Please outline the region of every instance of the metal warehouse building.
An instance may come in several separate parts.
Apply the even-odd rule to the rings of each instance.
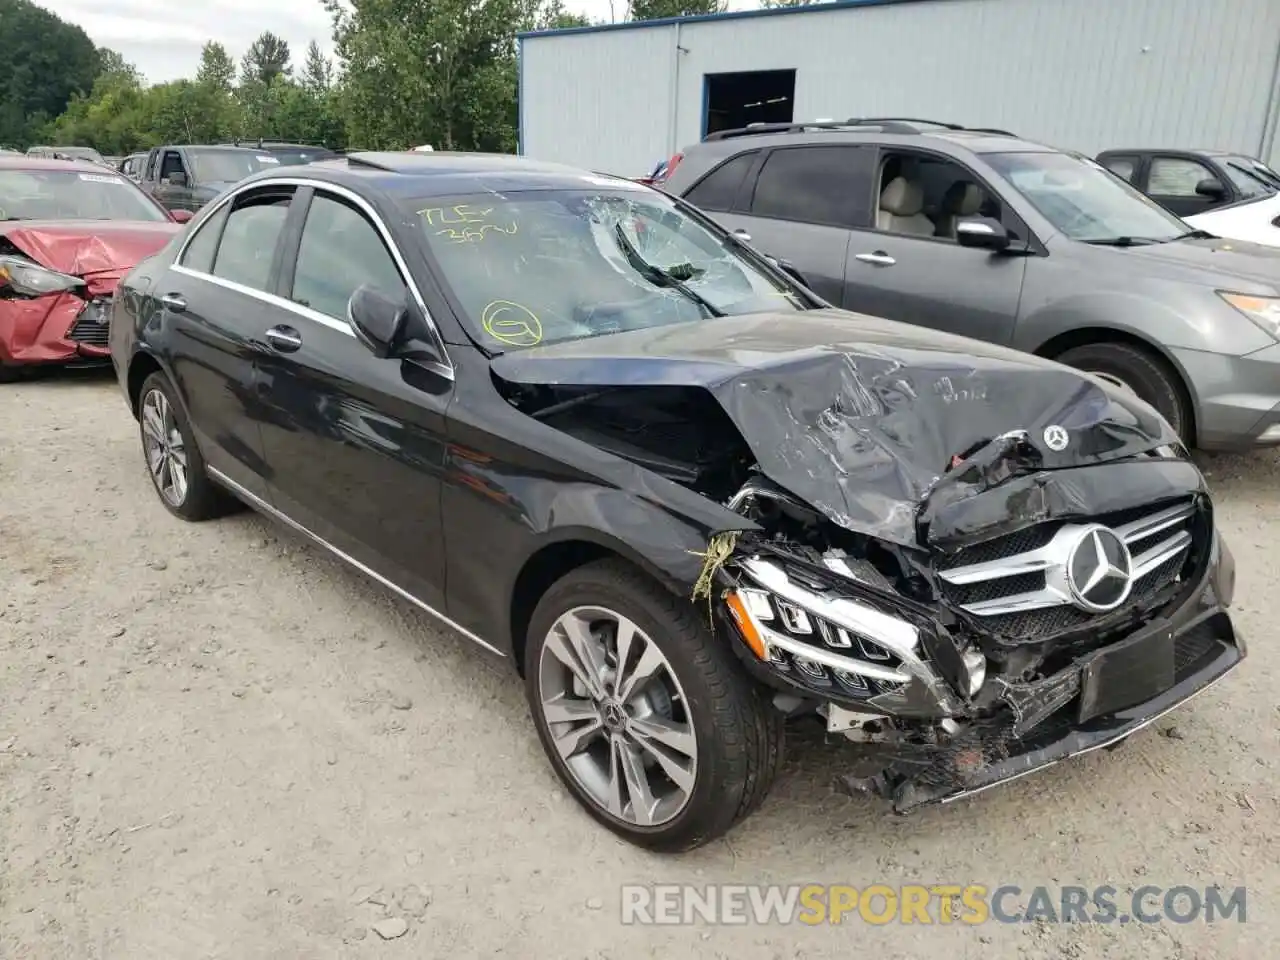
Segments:
[[[1228,148],[1280,164],[1280,0],[845,0],[835,3],[524,34],[520,43],[520,152],[630,177],[648,173],[656,163],[711,131],[751,123],[863,117],[913,117],[1012,130],[1021,136],[1092,153],[1108,147]]]

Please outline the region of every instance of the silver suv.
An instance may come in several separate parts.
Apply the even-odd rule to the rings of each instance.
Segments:
[[[1007,345],[1069,364],[1130,390],[1158,410],[1189,443],[1204,449],[1240,449],[1280,444],[1280,250],[1220,238],[1195,230],[1088,157],[1023,140],[1007,132],[912,120],[880,119],[758,126],[717,132],[677,156],[662,187],[710,213],[758,249],[793,266],[816,293],[841,307]]]

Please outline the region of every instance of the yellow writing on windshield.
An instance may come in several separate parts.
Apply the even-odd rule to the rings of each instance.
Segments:
[[[475,243],[481,241],[490,231],[511,235],[517,233],[519,226],[513,221],[492,222],[493,207],[485,208],[467,204],[450,207],[428,208],[418,211],[418,215],[424,219],[428,225],[442,227],[434,234],[455,243]]]
[[[528,347],[536,346],[543,339],[543,329],[540,319],[528,307],[512,301],[504,300],[496,300],[489,303],[482,312],[481,320],[484,331],[498,341],[509,346]]]

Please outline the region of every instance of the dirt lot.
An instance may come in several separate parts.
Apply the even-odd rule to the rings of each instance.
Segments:
[[[644,855],[593,825],[563,794],[539,751],[515,676],[378,587],[251,513],[204,525],[184,525],[163,511],[146,477],[133,424],[112,381],[78,376],[0,388],[0,865],[0,958],[270,958],[497,956],[526,958],[849,957],[1203,958],[1266,956],[1280,934],[1275,906],[1280,877],[1275,626],[1280,620],[1280,479],[1274,454],[1205,460],[1240,571],[1238,622],[1250,638],[1252,657],[1236,675],[1113,753],[1094,754],[950,807],[896,819],[880,803],[837,795],[828,784],[839,750],[806,740],[792,749],[786,772],[763,810],[726,841],[677,860]],[[1035,885],[1249,885],[1247,924],[896,926],[622,926],[620,885],[656,883],[969,883]],[[406,922],[406,933],[386,941],[370,926],[387,917]]]

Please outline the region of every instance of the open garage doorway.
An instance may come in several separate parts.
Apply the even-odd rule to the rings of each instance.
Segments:
[[[796,70],[755,71],[711,74],[704,75],[703,136],[720,130],[740,128],[752,123],[788,123],[793,121]]]

